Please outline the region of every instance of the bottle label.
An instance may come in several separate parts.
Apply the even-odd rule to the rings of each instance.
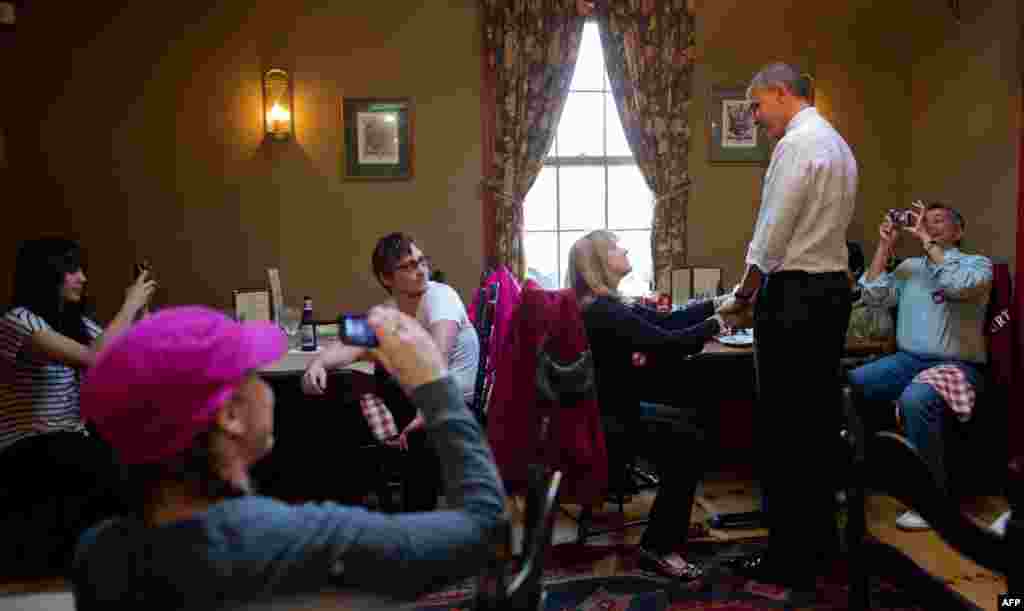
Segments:
[[[300,329],[301,345],[302,350],[307,351],[312,351],[316,349],[316,343],[317,345],[315,330],[313,324],[303,324]]]

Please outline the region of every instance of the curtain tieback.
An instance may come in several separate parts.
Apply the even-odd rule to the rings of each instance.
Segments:
[[[525,197],[518,197],[514,194],[503,191],[500,186],[486,179],[481,181],[481,187],[492,192],[494,196],[500,199],[518,204],[524,201]]]
[[[666,199],[669,199],[677,196],[687,191],[691,185],[691,181],[687,179],[680,188],[676,189],[660,195],[656,195],[653,200],[656,202]]]

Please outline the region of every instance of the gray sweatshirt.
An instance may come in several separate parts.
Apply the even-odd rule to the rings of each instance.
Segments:
[[[332,584],[407,599],[429,588],[474,574],[483,566],[488,538],[504,512],[504,492],[491,453],[483,439],[479,425],[467,409],[457,385],[448,377],[415,389],[410,400],[424,415],[427,431],[441,459],[448,510],[390,515],[328,502],[291,505],[257,495],[224,500],[192,518],[154,528],[135,518],[116,518],[97,525],[82,535],[76,551],[72,579],[77,609],[201,609],[229,607],[236,603],[318,591]]]

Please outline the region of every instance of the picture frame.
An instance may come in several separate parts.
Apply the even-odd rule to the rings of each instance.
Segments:
[[[722,268],[716,267],[683,267],[672,270],[671,296],[674,304],[684,304],[691,299],[701,296],[716,296],[722,293]]]
[[[755,125],[746,95],[746,87],[734,85],[714,85],[711,90],[707,117],[708,133],[708,162],[714,164],[759,165],[767,164],[772,146],[766,133]]]
[[[240,322],[251,321],[271,321],[271,295],[269,290],[265,288],[257,289],[234,289],[233,294],[233,309],[235,320]]]
[[[342,103],[342,119],[344,135],[343,158],[342,162],[344,179],[352,181],[388,181],[409,180],[413,178],[414,143],[413,138],[414,116],[412,98],[343,98]]]

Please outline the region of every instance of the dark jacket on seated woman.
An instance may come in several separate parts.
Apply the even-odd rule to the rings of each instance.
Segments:
[[[649,353],[655,360],[679,359],[700,352],[706,342],[720,331],[717,321],[710,318],[714,313],[713,301],[700,302],[688,308],[667,315],[639,305],[627,305],[615,297],[602,296],[583,307],[583,318],[594,359],[599,388],[599,396],[606,430],[619,431],[628,424],[622,419],[635,417],[643,393],[635,383],[638,378],[632,359],[633,352]]]

